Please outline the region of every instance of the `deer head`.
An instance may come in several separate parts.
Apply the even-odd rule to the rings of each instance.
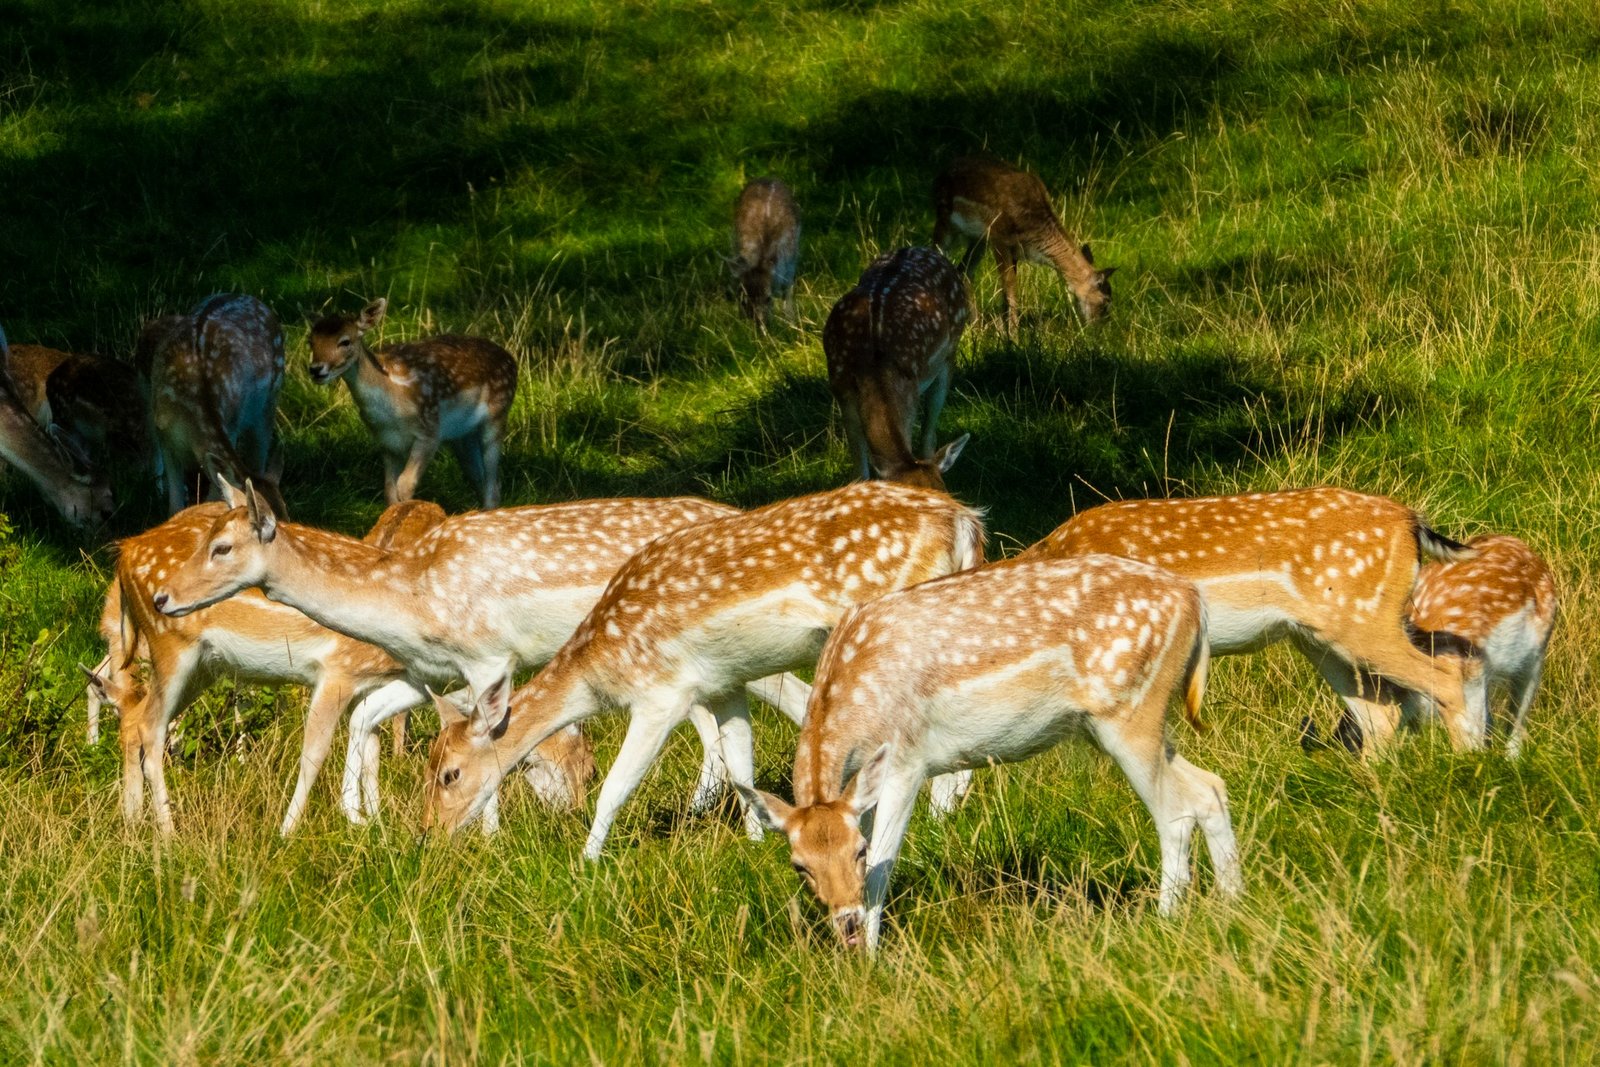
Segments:
[[[315,384],[327,384],[342,376],[354,367],[365,352],[364,335],[378,325],[386,314],[387,300],[381,297],[368,304],[356,317],[335,314],[324,317],[312,326],[309,341],[311,352],[309,372]]]

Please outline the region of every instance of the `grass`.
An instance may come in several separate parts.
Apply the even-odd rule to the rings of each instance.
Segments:
[[[1591,1062],[1600,1036],[1600,739],[1590,702],[1600,658],[1582,645],[1600,558],[1595,347],[1600,338],[1599,13],[1572,2],[989,3],[397,3],[254,0],[66,5],[0,0],[0,179],[8,210],[0,248],[0,316],[11,338],[126,355],[140,320],[225,288],[259,293],[282,313],[299,354],[307,316],[388,294],[391,337],[468,328],[505,340],[525,365],[506,461],[509,502],[688,491],[750,505],[841,482],[850,471],[822,377],[821,319],[873,252],[929,234],[931,176],[948,155],[983,147],[1038,171],[1102,263],[1120,265],[1112,323],[1082,331],[1058,282],[1024,270],[1025,327],[1015,342],[996,331],[993,269],[976,278],[983,317],[964,345],[943,436],[973,432],[951,488],[988,509],[1000,552],[1028,542],[1099,498],[1338,483],[1406,498],[1450,533],[1517,532],[1560,572],[1566,606],[1524,759],[1453,754],[1431,729],[1372,767],[1297,748],[1293,724],[1334,704],[1308,668],[1283,650],[1216,665],[1203,738],[1175,728],[1178,747],[1229,782],[1251,889],[1236,908],[1198,897],[1173,920],[1154,915],[1155,835],[1110,763],[1078,746],[984,776],[953,820],[913,822],[882,956],[870,965],[835,952],[776,844],[746,845],[730,818],[681,821],[696,754],[680,739],[622,818],[602,865],[580,862],[583,818],[544,815],[508,786],[503,834],[444,847],[415,843],[420,755],[384,764],[384,822],[350,829],[323,784],[302,834],[275,837],[294,766],[302,694],[219,689],[190,712],[171,776],[180,831],[169,845],[119,823],[114,746],[85,749],[76,661],[91,662],[109,553],[67,531],[20,479],[0,482],[0,1060],[11,1062],[714,1061]],[[313,388],[298,358],[283,401],[288,497],[298,519],[358,531],[380,510],[379,458],[344,395]],[[793,182],[806,214],[798,321],[760,340],[736,318],[718,257],[740,180],[771,171]],[[760,778],[783,788],[793,731],[770,716],[757,723]],[[461,509],[471,496],[447,457],[424,478],[424,494]],[[129,489],[116,525],[128,532],[156,519],[152,503]],[[621,724],[594,727],[605,766]]]

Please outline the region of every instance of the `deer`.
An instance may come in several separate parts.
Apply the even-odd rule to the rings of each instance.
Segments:
[[[365,714],[378,719],[427,701],[427,693],[407,680],[405,668],[384,651],[324,628],[297,611],[252,591],[178,618],[154,612],[149,591],[198,546],[203,537],[230,507],[213,501],[189,508],[156,528],[121,542],[116,574],[107,593],[100,626],[110,653],[94,671],[87,668],[91,743],[97,739],[99,710],[106,704],[122,710],[120,729],[124,757],[122,811],[128,823],[139,819],[148,783],[156,827],[166,837],[175,830],[163,769],[168,725],[212,684],[224,675],[245,683],[306,685],[312,688],[295,788],[279,830],[289,836],[301,820],[343,710],[354,703]],[[555,807],[570,807],[579,802],[594,763],[582,734],[556,737],[530,760],[530,777],[541,799]],[[369,543],[401,544],[443,518],[443,512],[429,504],[431,511],[390,509],[368,535]],[[368,808],[365,814],[351,794],[342,798],[347,816],[358,824],[376,809],[376,747],[361,782]],[[149,659],[148,681],[140,679],[135,660]]]
[[[193,472],[202,470],[218,495],[224,494],[223,481],[236,487],[251,479],[282,516],[287,514],[273,474],[280,461],[274,442],[274,420],[284,374],[284,343],[278,317],[256,297],[218,293],[201,302],[189,316],[159,318],[145,327],[136,350],[136,363],[147,368],[153,433],[159,452],[169,511],[175,514],[187,505],[187,486],[194,483]]]
[[[85,455],[60,430],[40,424],[14,389],[9,372],[0,372],[0,458],[16,468],[37,486],[65,521],[79,529],[109,519],[114,510],[114,502],[108,482],[92,470]],[[4,332],[0,329],[0,371],[10,366],[11,358]]]
[[[1423,560],[1451,561],[1469,558],[1473,550],[1431,529],[1416,511],[1389,498],[1332,487],[1213,497],[1116,501],[1081,511],[1017,558],[1066,558],[1095,553],[1119,555],[1165,568],[1197,584],[1208,605],[1210,653],[1217,656],[1253,652],[1286,638],[1306,656],[1343,701],[1353,723],[1373,740],[1372,752],[1393,732],[1382,728],[1389,717],[1373,677],[1434,698],[1455,747],[1477,748],[1458,674],[1414,645],[1407,632],[1406,610]]]
[[[789,318],[794,319],[793,287],[796,274],[801,226],[799,210],[789,185],[775,178],[751,180],[743,188],[735,204],[733,228],[733,254],[728,263],[738,289],[741,310],[764,332],[770,330],[772,302],[775,298],[784,300]]]
[[[376,438],[383,455],[386,499],[390,504],[411,499],[423,473],[441,443],[448,443],[486,510],[498,507],[500,498],[499,464],[506,418],[517,388],[518,370],[515,358],[501,346],[481,337],[442,335],[369,349],[364,336],[383,322],[388,300],[379,297],[354,316],[335,314],[322,318],[310,328],[311,380],[322,386],[343,379],[363,421]]]
[[[850,608],[895,589],[981,564],[985,534],[981,515],[941,493],[885,482],[869,481],[687,526],[650,542],[618,570],[597,603],[544,670],[513,694],[507,678],[482,693],[469,718],[444,728],[434,742],[424,783],[424,827],[454,831],[471,822],[492,803],[505,769],[549,735],[610,709],[627,709],[630,723],[616,760],[603,781],[583,855],[598,860],[615,817],[661,752],[670,733],[698,708],[714,716],[728,776],[737,786],[753,785],[753,754],[744,683],[813,663],[827,634]],[[934,801],[947,807],[966,784],[961,778],[943,784]],[[746,811],[746,831],[753,840],[762,837],[761,823]]]
[[[1465,542],[1474,558],[1429,564],[1421,570],[1412,598],[1409,619],[1415,644],[1460,672],[1463,680],[1467,726],[1488,731],[1491,724],[1491,691],[1502,685],[1508,690],[1512,713],[1505,749],[1508,758],[1517,759],[1526,743],[1526,717],[1536,696],[1559,607],[1559,596],[1554,575],[1547,563],[1522,540],[1508,535],[1480,535]],[[1419,692],[1403,693],[1415,716],[1434,709],[1434,701]]]
[[[1085,323],[1100,323],[1109,313],[1112,298],[1110,279],[1117,267],[1097,268],[1089,244],[1075,247],[1051,205],[1046,189],[1038,177],[996,160],[979,157],[963,157],[952,161],[934,181],[935,224],[933,244],[944,249],[953,233],[961,235],[970,243],[961,267],[969,276],[987,246],[992,247],[1001,282],[1008,330],[1015,333],[1020,320],[1016,289],[1016,269],[1018,262],[1033,262],[1053,266],[1073,295]]]
[[[141,399],[145,391],[135,371],[128,364],[90,354],[69,352],[38,345],[20,344],[11,347],[7,369],[19,400],[41,426],[68,436],[73,447],[94,460],[96,469],[102,469],[122,458],[149,467],[148,421]]]
[[[388,551],[336,533],[278,520],[268,503],[247,484],[241,505],[218,517],[197,548],[156,586],[150,600],[155,611],[179,617],[251,587],[298,610],[326,628],[381,648],[403,664],[414,687],[438,690],[465,683],[471,703],[513,669],[540,667],[549,661],[579,626],[622,564],[653,538],[693,524],[736,513],[737,509],[697,498],[621,498],[504,508],[451,516],[414,542]],[[345,769],[345,796],[358,795],[365,750],[385,711],[356,709],[352,715]],[[796,722],[803,717],[809,686],[786,675],[754,681],[748,690]],[[702,776],[717,773],[717,733],[709,714],[693,718],[707,754]],[[498,812],[490,810],[482,827],[492,832]]]
[[[1181,691],[1185,715],[1198,727],[1209,662],[1205,604],[1194,584],[1158,567],[1103,555],[998,563],[894,592],[848,612],[823,648],[793,766],[794,803],[746,786],[740,792],[765,825],[788,838],[794,869],[828,911],[835,931],[846,947],[876,951],[888,887],[920,785],[928,776],[1029,759],[1081,730],[1116,762],[1155,821],[1160,844],[1159,912],[1172,913],[1190,880],[1190,843],[1197,827],[1206,838],[1218,892],[1237,897],[1244,884],[1223,781],[1174,752],[1165,729],[1169,705]]]
[[[907,248],[880,256],[863,273],[856,286],[834,305],[824,326],[823,343],[831,392],[838,403],[862,481],[876,476],[938,491],[944,488],[943,475],[957,459],[971,436],[965,434],[935,450],[937,426],[949,389],[951,363],[969,316],[969,298],[965,278],[935,249]],[[923,429],[918,446],[912,447],[912,427],[920,405]]]

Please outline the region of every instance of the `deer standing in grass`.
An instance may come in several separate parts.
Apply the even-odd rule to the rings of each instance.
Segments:
[[[499,509],[452,516],[411,544],[387,551],[338,534],[277,520],[269,505],[247,489],[246,504],[218,518],[189,559],[172,568],[151,599],[156,611],[180,616],[254,586],[338,633],[381,647],[405,666],[411,683],[439,690],[464,682],[477,697],[514,669],[542,666],[551,659],[595,605],[615,571],[646,542],[671,531],[738,511],[700,499],[617,499]],[[359,710],[353,715],[345,773],[345,795],[358,794],[365,744],[377,745],[373,732],[382,720]],[[764,679],[751,690],[797,722],[802,717],[809,686],[796,678]],[[717,747],[715,725],[707,715],[694,720],[712,764]],[[494,827],[492,810],[484,827]]]
[[[1374,749],[1387,739],[1389,714],[1368,675],[1434,698],[1455,747],[1476,747],[1481,733],[1467,722],[1459,674],[1415,647],[1407,633],[1406,613],[1422,559],[1453,560],[1471,556],[1470,549],[1431,530],[1414,510],[1388,498],[1326,487],[1291,491],[1204,498],[1119,501],[1082,511],[1020,556],[1025,559],[1060,558],[1105,552],[1158,565],[1196,583],[1207,602],[1211,651],[1215,655],[1251,652],[1288,638],[1332,685]]]
[[[878,477],[931,489],[944,489],[943,476],[969,440],[966,434],[935,451],[937,426],[948,392],[952,362],[969,315],[969,298],[964,278],[944,256],[934,249],[909,248],[877,257],[852,289],[835,304],[824,326],[823,341],[831,390],[839,405],[862,480]],[[920,407],[923,432],[914,448],[912,430]]]
[[[12,345],[7,369],[18,397],[43,428],[63,432],[77,449],[94,461],[96,469],[104,469],[120,460],[149,467],[150,455],[147,412],[142,400],[145,391],[135,370],[127,364],[88,354],[72,353],[37,345]]]
[[[187,490],[198,470],[224,496],[223,481],[237,487],[252,479],[279,514],[287,514],[272,471],[278,466],[273,425],[284,374],[284,343],[278,318],[265,304],[251,296],[218,293],[204,301],[188,316],[159,319],[146,326],[136,352],[136,362],[146,364],[151,393],[151,421],[159,451],[170,511],[175,513],[188,504]]]
[[[310,329],[310,377],[321,386],[343,378],[364,422],[377,439],[384,458],[386,499],[391,503],[411,499],[423,473],[441,443],[448,443],[487,510],[500,505],[499,463],[506,416],[514,399],[518,374],[516,360],[504,348],[483,338],[445,335],[382,346],[375,351],[366,346],[365,335],[383,321],[388,301],[379,297],[355,316],[329,315]]]
[[[0,373],[0,458],[23,473],[38,486],[65,521],[81,528],[109,518],[114,508],[114,502],[108,485],[91,471],[84,457],[58,432],[54,432],[39,423],[15,391],[8,373]],[[0,371],[10,365],[10,355],[4,333],[0,330]]]
[[[408,681],[404,667],[382,650],[324,628],[297,611],[252,591],[178,618],[153,611],[150,591],[192,554],[229,506],[210,502],[187,509],[160,526],[121,543],[116,576],[108,590],[101,626],[111,654],[89,676],[90,738],[96,740],[101,705],[120,708],[123,752],[123,815],[131,821],[139,816],[148,783],[157,829],[168,835],[174,826],[163,768],[168,725],[212,684],[224,675],[249,684],[294,684],[312,687],[295,789],[280,830],[290,834],[303,814],[311,789],[327,755],[343,708],[359,701],[357,714],[380,719],[427,700],[426,692]],[[561,736],[535,756],[547,768],[536,781],[546,802],[569,807],[579,801],[593,761],[581,736]],[[367,536],[374,543],[402,544],[443,519],[443,512],[429,504],[427,509],[385,515]],[[361,783],[369,811],[376,809],[376,749],[372,745]],[[345,808],[352,821],[364,821],[357,797],[345,795]],[[149,659],[148,680],[139,679],[136,658]]]
[[[770,328],[772,303],[775,298],[785,300],[787,316],[794,318],[793,287],[796,274],[801,226],[798,207],[789,187],[777,178],[752,180],[744,186],[735,206],[733,233],[733,253],[729,265],[739,290],[740,305],[744,313],[764,331]]]
[[[751,679],[812,663],[829,631],[848,609],[895,589],[981,564],[984,533],[981,517],[943,494],[877,481],[790,500],[679,530],[651,542],[619,569],[598,603],[545,670],[512,695],[507,681],[486,692],[469,719],[443,729],[433,745],[425,785],[425,824],[454,830],[471,821],[492,802],[504,771],[551,733],[610,709],[627,709],[630,724],[615,763],[602,784],[584,855],[597,859],[615,816],[660,754],[669,734],[698,708],[715,716],[728,775],[737,786],[752,786],[753,754],[743,685]],[[950,780],[935,800],[946,806],[965,783]],[[747,810],[747,827],[753,839],[761,836],[760,823]]]
[[[1204,606],[1195,585],[1156,567],[1106,556],[1004,563],[892,593],[848,614],[822,652],[794,764],[795,804],[749,789],[745,798],[766,824],[789,839],[794,867],[827,909],[845,944],[875,949],[891,873],[922,781],[933,775],[1028,759],[1081,729],[1117,762],[1156,823],[1161,850],[1160,910],[1170,912],[1189,880],[1191,838],[1197,827],[1205,834],[1219,891],[1235,896],[1243,885],[1224,783],[1174,753],[1166,734],[1168,704],[1181,691],[1189,720],[1197,724],[1209,664]],[[872,811],[870,839],[861,822]]]
[[[961,266],[969,275],[986,246],[992,246],[1002,285],[1008,329],[1015,332],[1020,319],[1016,291],[1016,265],[1028,260],[1054,267],[1074,296],[1083,319],[1090,324],[1102,320],[1109,312],[1112,297],[1110,279],[1116,268],[1097,269],[1087,243],[1077,248],[1058,219],[1042,182],[1035,176],[998,161],[973,156],[954,160],[937,178],[934,185],[936,223],[932,242],[943,249],[954,232],[971,242]]]

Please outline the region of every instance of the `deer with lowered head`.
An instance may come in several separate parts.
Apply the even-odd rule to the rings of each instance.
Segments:
[[[1001,281],[1008,329],[1015,331],[1020,320],[1016,291],[1016,269],[1018,262],[1035,262],[1053,267],[1073,294],[1084,322],[1098,322],[1108,315],[1112,297],[1110,279],[1116,267],[1097,269],[1089,245],[1076,246],[1058,219],[1042,182],[1035,176],[998,161],[980,157],[962,157],[951,162],[934,182],[935,224],[933,243],[943,249],[952,234],[959,234],[970,242],[961,267],[969,274],[986,247],[992,247]]]
[[[744,687],[749,681],[812,663],[827,634],[847,609],[895,589],[981,564],[984,532],[981,516],[940,492],[869,481],[691,525],[653,540],[620,568],[585,619],[547,667],[514,695],[506,682],[487,691],[468,720],[447,727],[435,740],[425,781],[425,823],[454,830],[470,822],[493,801],[504,770],[551,733],[611,709],[627,709],[630,724],[615,763],[602,784],[584,855],[597,859],[616,814],[654,763],[671,732],[697,709],[715,716],[728,777],[737,785],[752,785],[753,755]],[[952,781],[942,784],[935,801],[947,807],[965,783]],[[761,826],[751,814],[746,829],[759,839]]]
[[[831,391],[838,402],[861,479],[877,477],[926,488],[944,489],[943,474],[954,463],[970,437],[966,434],[936,450],[937,424],[948,393],[952,361],[969,316],[969,296],[964,278],[939,251],[926,248],[908,248],[879,256],[862,275],[856,286],[835,304],[824,326],[823,343]],[[922,418],[921,435],[913,446],[913,429],[919,410]]]
[[[1155,566],[1093,554],[1075,559],[1001,563],[889,594],[847,614],[822,651],[793,766],[794,804],[751,789],[743,795],[768,826],[788,838],[794,868],[825,907],[845,945],[875,950],[890,879],[920,785],[929,776],[1028,759],[1081,730],[1116,762],[1156,822],[1161,854],[1159,910],[1170,912],[1190,879],[1190,848],[1197,827],[1206,836],[1218,890],[1233,897],[1243,886],[1224,782],[1175,754],[1167,735],[1168,704],[1181,692],[1188,718],[1196,725],[1209,664],[1204,603],[1193,584]]]
[[[224,482],[238,487],[250,479],[280,514],[287,514],[273,474],[279,464],[274,423],[284,372],[284,342],[277,314],[255,297],[219,293],[201,302],[189,316],[171,316],[148,323],[136,349],[136,360],[146,372],[150,387],[151,422],[159,451],[170,511],[176,513],[188,504],[188,489],[199,471],[221,497]]]
[[[186,509],[162,525],[121,542],[116,576],[108,589],[101,625],[110,654],[93,672],[88,670],[90,739],[95,741],[102,705],[120,710],[123,753],[123,815],[130,821],[139,816],[148,784],[157,828],[170,835],[174,825],[163,771],[169,724],[216,680],[226,675],[244,683],[309,685],[312,689],[295,788],[279,832],[288,835],[300,820],[344,708],[356,704],[355,718],[378,719],[427,700],[426,692],[407,680],[405,668],[382,650],[321,627],[298,611],[251,591],[177,618],[154,611],[150,591],[196,549],[229,505],[213,502]],[[562,735],[532,757],[529,777],[547,803],[570,807],[579,801],[593,762],[582,735]],[[437,506],[404,504],[387,511],[368,535],[369,544],[395,546],[410,541],[445,518]],[[366,757],[357,795],[349,786],[342,800],[349,819],[360,823],[377,809],[376,739],[353,738]],[[148,660],[148,677],[140,678],[138,659]]]
[[[382,648],[406,667],[408,681],[440,691],[463,682],[477,698],[512,670],[545,665],[577,629],[619,567],[650,540],[674,530],[738,512],[733,508],[700,499],[608,499],[497,509],[451,516],[410,544],[387,550],[342,535],[278,520],[268,504],[246,486],[245,503],[217,519],[196,550],[155,586],[151,604],[158,611],[178,617],[253,587],[335,631]],[[799,722],[810,687],[787,676],[752,683],[751,691]],[[354,713],[345,770],[347,796],[363,765],[362,743],[379,723]],[[708,714],[694,717],[712,768],[718,747],[715,725]],[[495,812],[489,811],[484,828],[493,829]]]
[[[109,485],[90,468],[85,455],[59,430],[41,424],[18,395],[5,368],[10,364],[10,356],[4,332],[0,329],[0,460],[16,468],[36,484],[62,517],[74,526],[83,527],[109,518],[115,508]]]
[[[506,417],[515,395],[518,373],[515,358],[499,345],[479,337],[443,335],[369,349],[364,336],[379,325],[386,314],[387,300],[379,297],[355,316],[332,314],[320,320],[310,330],[310,377],[321,386],[343,379],[364,423],[376,438],[383,454],[386,498],[391,503],[411,499],[423,472],[442,442],[449,445],[486,509],[499,506],[501,446]]]
[[[733,254],[728,263],[738,287],[741,310],[763,330],[770,328],[772,302],[776,299],[784,299],[788,316],[794,318],[793,288],[798,258],[801,225],[799,211],[791,190],[783,181],[773,178],[751,180],[744,186],[735,206],[733,232]]]
[[[65,435],[74,447],[92,460],[97,470],[106,469],[120,460],[147,467],[151,463],[147,412],[142,400],[145,391],[134,368],[125,363],[89,354],[68,352],[37,345],[11,346],[6,369],[19,399],[42,426]]]
[[[1116,501],[1082,511],[1019,556],[1024,559],[1065,558],[1094,553],[1118,555],[1163,567],[1196,583],[1207,603],[1211,651],[1215,656],[1255,651],[1287,638],[1333,687],[1374,749],[1393,732],[1383,727],[1389,715],[1373,677],[1433,698],[1456,748],[1477,747],[1481,734],[1467,719],[1459,673],[1417,648],[1409,637],[1406,614],[1422,561],[1470,558],[1472,550],[1433,531],[1416,511],[1391,499],[1337,488],[1322,488],[1216,497]]]

